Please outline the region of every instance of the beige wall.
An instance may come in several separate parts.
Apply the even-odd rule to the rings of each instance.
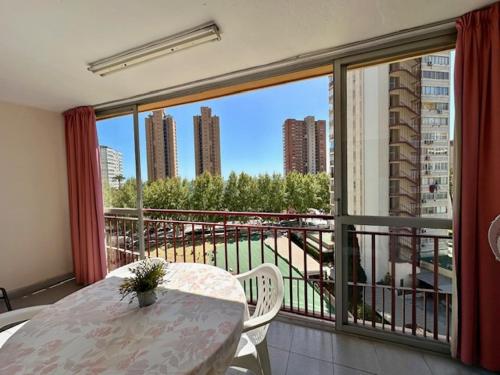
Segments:
[[[69,223],[65,145],[63,119],[61,114],[37,109],[0,102],[0,285],[8,290],[13,290],[42,282],[72,272],[72,262]]]

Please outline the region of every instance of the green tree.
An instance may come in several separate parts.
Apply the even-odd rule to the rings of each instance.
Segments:
[[[301,213],[306,212],[308,208],[304,199],[304,181],[303,174],[296,172],[292,172],[287,174],[285,178],[285,200],[287,209],[290,210]]]
[[[218,211],[224,209],[223,203],[224,201],[224,179],[220,176],[212,176],[211,181],[209,192],[208,202],[208,206],[210,210],[214,210]]]
[[[270,212],[282,212],[287,209],[285,198],[285,181],[281,174],[274,173],[271,178],[269,189],[267,192],[263,190],[258,194],[267,194],[268,197],[267,200],[268,205],[265,209],[265,211]]]
[[[219,210],[222,208],[223,186],[224,186],[222,178],[218,176],[213,176],[207,172],[197,177],[191,184],[189,199],[189,207],[195,210]]]
[[[270,201],[271,197],[270,198],[271,185],[272,181],[270,176],[266,173],[255,178],[255,185],[256,183],[255,192],[256,192],[254,202],[254,210],[260,212],[269,212],[270,205]]]
[[[214,176],[206,173],[190,181],[179,178],[168,178],[149,182],[144,185],[144,206],[148,208],[165,209],[220,210],[239,211],[270,212],[282,212],[288,209],[301,213],[307,212],[310,207],[328,212],[330,194],[329,190],[330,178],[326,173],[312,174],[302,174],[293,172],[284,177],[279,174],[264,174],[254,177],[244,173],[231,172],[226,182],[221,176]],[[128,179],[118,188],[112,188],[107,184],[103,186],[103,198],[106,207],[125,207],[132,208],[136,206],[135,179]]]
[[[316,201],[313,207],[321,210],[326,213],[330,212],[330,177],[327,172],[323,172],[315,175],[317,188],[316,197]]]
[[[256,193],[257,188],[255,179],[246,173],[242,172],[238,177],[238,184],[237,182],[238,190],[238,194],[240,209],[242,211],[254,211],[256,206],[256,201],[257,191]]]
[[[188,185],[187,181],[179,178],[167,178],[150,182],[144,186],[144,206],[148,208],[165,209],[181,209],[186,207],[188,199]]]
[[[224,188],[223,207],[230,211],[240,211],[239,197],[238,182],[238,177],[235,172],[231,172],[226,183]]]
[[[112,206],[112,195],[113,193],[111,188],[107,182],[105,182],[103,186],[103,203],[105,208],[113,207]]]
[[[125,178],[122,174],[119,174],[114,177],[113,178],[114,181],[118,182],[118,188],[120,189],[122,185],[121,185],[123,180],[124,182]]]
[[[115,208],[136,208],[136,182],[135,178],[131,178],[126,180],[124,184],[118,189],[113,188],[111,195],[111,206]]]
[[[306,212],[310,208],[317,208],[319,187],[317,178],[315,174],[303,174],[301,180],[302,190],[303,192],[302,203],[305,210],[300,212]]]

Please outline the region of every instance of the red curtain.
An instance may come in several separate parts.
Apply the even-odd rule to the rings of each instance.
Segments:
[[[457,35],[455,69],[455,94],[457,118],[457,128],[461,135],[461,167],[459,207],[454,224],[457,281],[459,302],[457,336],[457,355],[464,363],[478,365],[494,371],[500,371],[500,262],[496,262],[487,242],[487,234],[490,223],[500,212],[500,3],[496,3],[491,6],[467,14],[457,19]]]
[[[100,173],[99,152],[96,128],[96,120],[94,110],[90,107],[80,107],[64,112],[67,159],[70,218],[74,271],[77,283],[87,285],[95,282],[104,278],[106,274],[106,262],[104,232],[104,223],[102,189]]]

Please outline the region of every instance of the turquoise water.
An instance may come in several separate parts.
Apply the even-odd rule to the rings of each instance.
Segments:
[[[263,263],[271,263],[275,264],[275,253],[273,249],[262,243],[259,235],[254,235],[249,242],[247,237],[239,239],[237,248],[234,238],[227,243],[227,268],[230,272],[237,273],[247,272],[250,268],[250,261],[253,268]],[[303,275],[293,267],[289,267],[288,261],[278,255],[277,265],[283,275],[285,292],[284,301],[284,306],[289,308],[291,305],[293,309],[299,308],[305,310],[305,291],[307,287],[307,304],[309,313],[314,312],[319,314],[321,310],[320,299],[320,294],[310,283],[306,283],[303,279]],[[226,269],[224,244],[217,244],[216,261],[216,266],[221,268]],[[248,299],[252,295],[255,302],[258,290],[254,282],[251,287],[245,284],[245,289]],[[324,300],[324,313],[328,315],[329,309],[329,304]],[[292,289],[290,294],[290,273],[292,277],[298,279],[292,279]],[[236,261],[239,257],[239,270]]]

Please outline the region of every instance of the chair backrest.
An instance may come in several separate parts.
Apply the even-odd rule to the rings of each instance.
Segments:
[[[255,274],[258,284],[258,301],[253,316],[261,316],[267,313],[271,312],[275,315],[279,312],[283,300],[284,290],[284,285],[282,275],[278,268],[272,264],[263,264],[255,269]]]
[[[259,324],[261,333],[261,335],[265,336],[268,326],[271,321],[277,314],[280,310],[284,295],[284,286],[282,274],[278,268],[273,264],[265,263],[246,273],[235,276],[242,282],[251,280],[257,283],[257,303],[253,314],[250,320],[254,320],[260,317],[264,318],[266,319],[262,322],[266,324]]]
[[[3,299],[5,303],[7,310],[7,311],[11,311],[12,309],[9,298],[7,292],[4,288],[0,288],[0,290],[1,294],[0,299]]]
[[[40,305],[14,310],[10,311],[0,314],[0,329],[4,327],[32,319],[34,316],[44,309],[51,305]]]

